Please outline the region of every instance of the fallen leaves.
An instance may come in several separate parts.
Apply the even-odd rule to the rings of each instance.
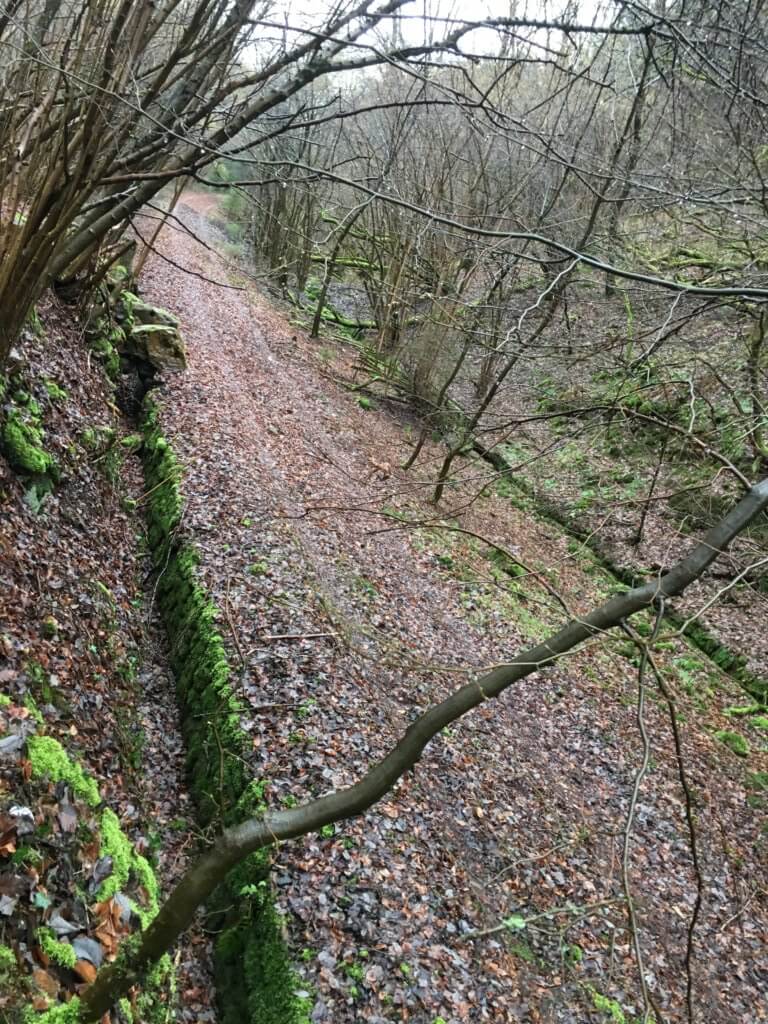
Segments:
[[[97,973],[97,969],[91,961],[82,959],[76,961],[73,970],[82,981],[89,983],[94,981]]]
[[[108,960],[112,960],[116,956],[120,941],[129,931],[128,922],[130,918],[130,912],[126,915],[124,905],[115,897],[105,902],[94,904],[92,911],[97,922],[93,933],[100,943],[103,950],[103,956]],[[91,957],[92,961],[97,958]]]
[[[37,987],[49,996],[54,997],[58,995],[60,989],[60,985],[57,979],[55,978],[45,970],[38,968],[32,972],[33,980]]]
[[[419,471],[404,479],[397,468],[404,450],[402,424],[385,412],[357,417],[351,399],[316,371],[316,347],[300,338],[289,347],[282,319],[260,298],[222,292],[153,261],[146,280],[155,300],[176,310],[185,322],[190,356],[189,372],[167,384],[163,422],[185,467],[186,527],[200,546],[205,583],[226,607],[243,654],[243,727],[250,733],[253,777],[271,779],[266,799],[272,807],[352,783],[410,723],[415,714],[457,685],[466,669],[494,663],[525,641],[527,626],[514,623],[514,605],[490,610],[488,562],[475,557],[473,586],[399,530],[377,534],[370,518],[408,495],[406,511],[419,518]],[[617,913],[604,928],[589,920],[574,935],[590,957],[563,971],[559,934],[505,935],[516,947],[484,937],[477,950],[461,951],[460,936],[504,919],[523,920],[563,901],[587,902],[615,896],[619,851],[612,837],[621,827],[636,742],[633,714],[624,695],[624,676],[595,649],[518,686],[509,700],[484,708],[428,748],[411,780],[364,817],[280,850],[276,881],[279,904],[289,911],[295,948],[313,951],[300,965],[303,980],[317,992],[312,1021],[344,1024],[386,1019],[513,1022],[557,1019],[580,1024],[595,1008],[581,1003],[582,975],[603,980],[614,972],[627,993],[636,985],[631,961],[614,964],[610,950],[624,923]],[[691,885],[673,763],[657,754],[655,816],[645,827],[632,868],[649,907],[648,938],[661,959],[653,965],[670,1006],[683,1006],[679,954],[686,937],[665,911]],[[476,502],[476,490],[459,485],[450,500],[474,502],[465,524],[510,546],[529,564],[557,571],[559,589],[587,605],[597,587],[560,535],[506,501]],[[215,277],[215,259],[178,231],[162,242],[174,259]],[[718,992],[737,961],[750,962],[751,952],[718,946],[706,963],[708,991]],[[757,871],[757,855],[742,806],[721,800],[719,809],[740,841],[740,856]],[[427,441],[422,462],[428,469],[444,452]],[[670,852],[661,863],[645,858],[645,851],[666,845]],[[358,973],[355,959],[361,947],[369,951]],[[452,553],[472,561],[468,545]],[[256,576],[247,569],[256,563],[268,568]],[[701,937],[709,942],[711,916]],[[722,1002],[712,1016],[729,1012]]]
[[[67,999],[83,985],[91,983],[102,964],[115,959],[121,942],[139,926],[139,919],[132,913],[130,897],[146,905],[146,894],[136,880],[127,879],[128,890],[88,906],[81,880],[88,879],[87,891],[93,892],[114,872],[112,858],[100,854],[100,811],[77,799],[64,783],[53,784],[41,779],[31,782],[23,780],[24,759],[19,758],[14,771],[5,770],[4,779],[11,791],[22,791],[31,804],[12,803],[0,812],[2,852],[6,857],[22,854],[21,862],[0,870],[0,915],[5,921],[3,929],[4,943],[16,951],[37,990],[49,999]],[[55,955],[51,943],[61,943],[74,954],[71,964]],[[29,936],[36,935],[36,941],[30,945]],[[35,996],[35,1005],[43,997]]]
[[[9,856],[16,851],[16,842],[17,828],[16,821],[10,815],[0,814],[0,856]]]

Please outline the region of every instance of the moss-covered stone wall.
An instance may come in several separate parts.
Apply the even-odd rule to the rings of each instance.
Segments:
[[[244,757],[249,741],[240,724],[241,707],[234,689],[232,673],[218,624],[222,617],[199,576],[197,551],[181,530],[183,499],[180,488],[181,468],[161,429],[157,403],[147,402],[144,421],[144,466],[147,489],[146,511],[149,543],[157,576],[156,598],[166,629],[188,754],[189,781],[203,824],[229,824],[258,812],[263,802],[263,783],[248,778]],[[305,1024],[308,1020],[308,1000],[295,995],[297,984],[281,934],[281,922],[274,908],[269,882],[270,859],[266,853],[256,853],[231,872],[208,908],[216,920],[215,969],[222,1024]]]

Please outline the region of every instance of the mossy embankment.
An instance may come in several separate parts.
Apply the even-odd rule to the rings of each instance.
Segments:
[[[184,802],[174,771],[171,729],[167,746],[149,743],[142,705],[145,677],[156,668],[141,589],[144,561],[134,499],[140,492],[140,467],[134,453],[141,439],[130,433],[115,403],[115,388],[90,353],[73,310],[44,295],[0,373],[0,903],[0,1022],[76,1021],[79,995],[96,974],[158,911],[161,878],[169,875],[169,834],[151,791],[157,765],[162,763],[164,783]],[[175,973],[166,957],[120,1009],[120,1024],[167,1022],[175,1010]]]
[[[171,664],[174,672],[188,756],[189,781],[204,826],[226,825],[258,813],[263,803],[264,783],[249,778],[245,760],[250,741],[240,725],[241,707],[237,697],[235,679],[218,625],[221,614],[198,573],[199,558],[193,542],[183,533],[182,469],[161,429],[161,410],[154,401],[147,402],[143,424],[148,538],[156,575],[155,591],[157,604],[166,628]],[[223,881],[207,910],[216,924],[215,965],[221,1024],[304,1024],[308,1019],[307,1000],[294,994],[297,986],[284,943],[269,884],[270,856],[262,852],[250,856]]]
[[[473,447],[476,454],[492,466],[499,476],[507,497],[529,512],[550,521],[580,543],[597,566],[621,584],[630,588],[645,582],[643,573],[617,564],[603,549],[598,535],[593,531],[582,527],[554,501],[536,492],[516,470],[499,448],[490,449],[476,441]],[[768,702],[768,681],[752,672],[748,667],[746,657],[733,651],[719,640],[701,621],[688,619],[668,605],[665,610],[665,618],[675,629],[680,629],[691,644],[714,663],[716,667],[733,678],[753,697],[762,703]]]
[[[44,425],[45,406],[68,399],[67,392],[54,381],[46,378],[38,382],[39,399],[27,389],[28,382],[19,372],[7,377],[0,376],[0,452],[17,477],[25,482],[27,503],[37,509],[44,497],[52,491],[60,479],[61,472],[57,458],[47,449]]]
[[[154,869],[123,830],[118,815],[106,804],[96,779],[82,765],[76,752],[48,733],[50,705],[41,711],[30,697],[22,705],[6,694],[0,694],[0,735],[5,750],[19,750],[14,764],[4,763],[0,784],[12,798],[9,811],[2,815],[5,830],[3,856],[11,859],[2,876],[6,888],[4,942],[0,947],[0,1019],[11,1024],[52,1024],[79,1020],[79,999],[75,992],[94,977],[104,957],[112,955],[153,919],[159,907],[159,885]],[[169,955],[165,955],[135,997],[120,1004],[121,1020],[128,1024],[161,1024],[167,1020],[175,994],[174,969]],[[25,898],[24,922],[18,912],[22,894]],[[79,880],[77,888],[70,887],[71,874]]]

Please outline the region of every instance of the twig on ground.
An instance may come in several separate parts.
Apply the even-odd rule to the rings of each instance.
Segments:
[[[246,666],[246,661],[239,639],[238,633],[232,615],[232,604],[230,598],[230,591],[231,579],[227,578],[224,601],[224,610],[236,650],[243,668]]]
[[[612,898],[581,906],[575,906],[555,907],[525,918],[520,915],[521,924],[510,925],[509,919],[491,927],[467,933],[461,937],[464,941],[483,937],[505,931],[515,932],[524,930],[539,920],[551,919],[561,915],[570,915],[580,919],[589,916],[597,910],[612,905],[620,904],[625,902],[624,898]]]
[[[155,491],[173,479],[176,474],[175,473],[170,475],[152,487],[137,498],[135,502],[136,506],[140,505],[141,503]]]
[[[275,709],[276,708],[297,708],[301,707],[301,703],[289,702],[272,702],[259,705],[249,705],[248,710],[250,712],[258,712]]]
[[[759,895],[768,895],[768,890],[756,888],[750,896],[745,901],[740,908],[725,921],[720,927],[719,931],[722,932],[726,930],[728,926],[734,922],[746,909],[751,902]]]
[[[495,882],[504,875],[513,870],[520,865],[545,859],[554,853],[572,844],[572,840],[568,839],[538,854],[518,859],[506,866],[491,878],[491,882]]]
[[[262,635],[262,639],[267,641],[280,640],[288,640],[311,639],[327,637],[335,637],[339,635],[335,632],[310,632],[308,633],[295,633],[273,634]]]
[[[674,699],[664,679],[653,658],[649,652],[649,661],[659,687],[667,704],[673,736],[678,773],[685,800],[685,810],[691,853],[696,884],[696,896],[687,932],[685,965],[686,975],[686,1005],[689,1024],[694,1023],[692,960],[695,930],[703,899],[703,881],[698,853],[693,794],[688,780],[682,753],[682,746]]]

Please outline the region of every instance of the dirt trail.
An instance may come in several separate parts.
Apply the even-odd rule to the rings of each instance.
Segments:
[[[383,411],[366,410],[323,372],[322,349],[292,330],[252,288],[237,291],[211,282],[237,281],[222,259],[179,229],[165,229],[160,251],[197,277],[154,257],[142,282],[147,297],[179,314],[189,350],[189,370],[165,384],[163,423],[186,470],[184,526],[202,550],[202,572],[228,619],[232,664],[242,663],[241,696],[252,707],[253,774],[271,779],[270,801],[277,806],[353,781],[407,726],[415,713],[465,679],[469,669],[498,661],[562,614],[532,598],[488,597],[489,587],[456,571],[456,557],[474,558],[468,547],[443,548],[422,534],[407,534],[376,513],[422,503],[427,482],[392,468],[408,449],[403,425]],[[578,1024],[607,1019],[599,997],[617,999],[629,1017],[642,1017],[621,897],[620,849],[639,753],[631,669],[626,660],[594,649],[520,685],[504,701],[479,711],[435,743],[393,796],[363,820],[283,848],[275,874],[279,903],[290,915],[291,940],[306,986],[316,994],[312,1021],[515,1022]],[[690,774],[701,800],[699,830],[706,891],[693,968],[702,1020],[746,1024],[767,1020],[764,859],[755,812],[745,805],[744,765],[700,730],[684,737]],[[695,890],[666,712],[653,702],[648,713],[655,769],[640,793],[631,882],[639,899],[648,984],[669,1021],[684,1020],[683,952]],[[594,584],[570,555],[564,539],[496,498],[479,501],[462,524],[500,539],[533,567],[558,565],[558,584],[580,610],[591,602]],[[610,904],[545,920],[509,936],[468,937],[514,915],[530,916],[556,906],[592,907],[607,900]],[[183,221],[221,250],[222,244],[201,215],[212,210],[212,196],[192,196],[180,208]],[[739,696],[723,689],[724,702]]]

